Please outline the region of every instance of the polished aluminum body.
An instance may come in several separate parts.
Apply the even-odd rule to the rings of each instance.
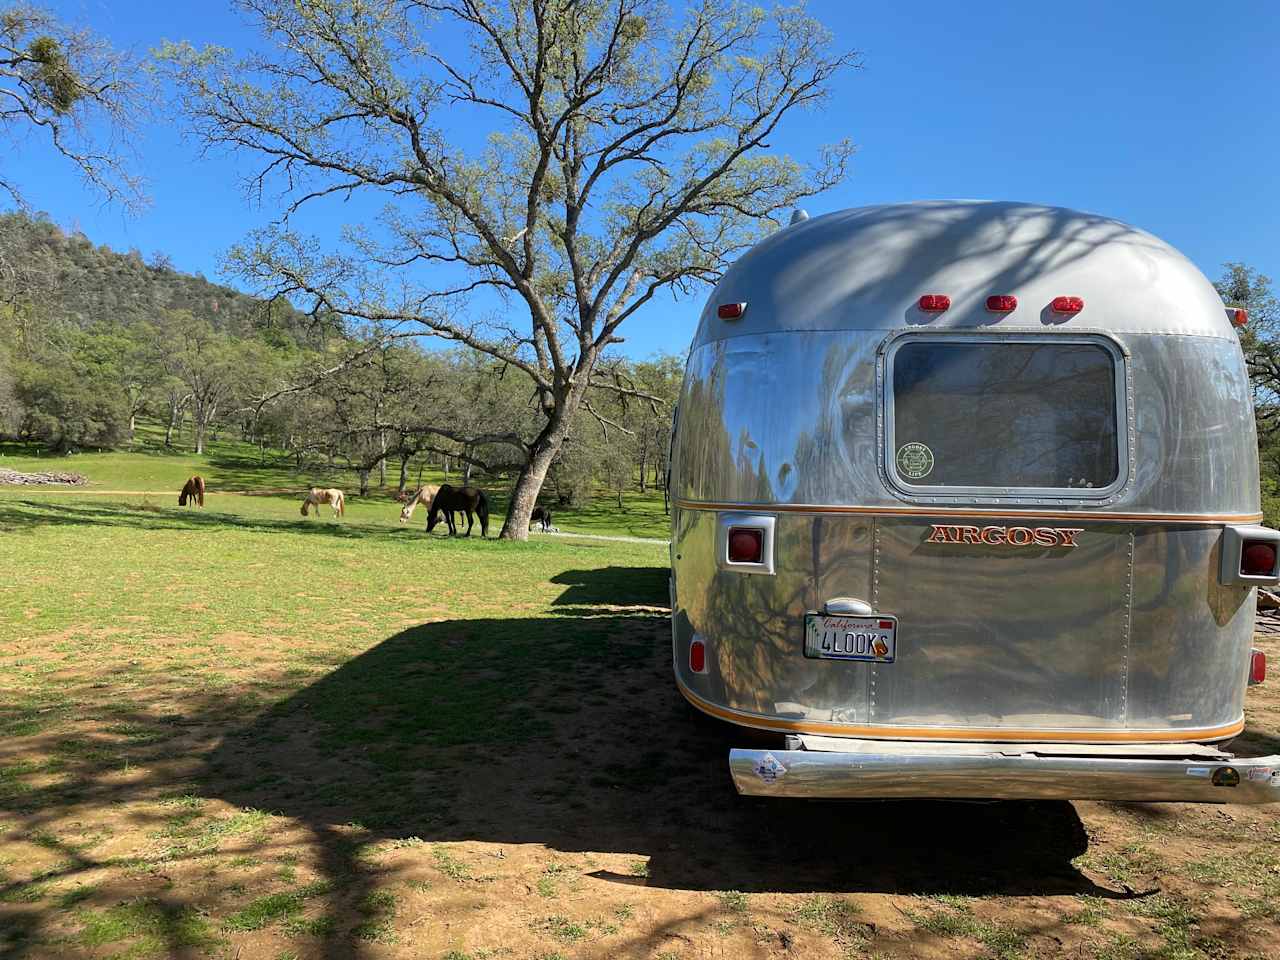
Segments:
[[[1219,553],[1224,527],[1260,521],[1256,444],[1248,380],[1237,337],[1211,284],[1183,256],[1147,233],[1106,218],[1053,208],[1008,203],[936,202],[857,209],[793,223],[752,249],[728,271],[707,304],[689,356],[673,445],[673,656],[678,684],[696,707],[733,722],[791,733],[893,740],[1066,743],[1204,743],[1227,740],[1240,731],[1254,613],[1250,585],[1219,582]],[[929,487],[904,477],[894,456],[908,437],[895,437],[894,356],[906,343],[1078,344],[1113,357],[1117,461],[1114,482],[1077,489]],[[803,618],[835,598],[851,599],[898,620],[898,656],[892,664],[812,660],[802,656]],[[755,577],[722,562],[726,516],[768,516],[771,571]],[[1073,544],[1008,546],[930,537],[937,526],[1080,530]],[[688,647],[695,634],[706,643],[708,667],[702,675],[688,671]],[[921,312],[917,300],[927,292],[950,295],[952,307],[940,315]],[[1083,297],[1085,310],[1064,318],[1048,309],[1062,295]],[[993,315],[983,304],[992,293],[1017,295],[1017,310]],[[739,320],[720,320],[717,303],[746,302]]]

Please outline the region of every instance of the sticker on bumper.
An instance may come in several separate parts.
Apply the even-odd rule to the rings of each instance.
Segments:
[[[754,770],[758,777],[766,784],[772,784],[786,774],[786,767],[770,753],[766,753],[756,764]]]

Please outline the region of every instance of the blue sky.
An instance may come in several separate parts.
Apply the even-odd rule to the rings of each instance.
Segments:
[[[1149,230],[1180,249],[1213,278],[1225,260],[1241,260],[1280,280],[1280,123],[1279,4],[1264,2],[1211,5],[1187,2],[1033,4],[869,3],[811,0],[811,11],[831,28],[840,44],[863,52],[865,67],[842,78],[831,104],[820,114],[800,115],[774,140],[774,148],[805,159],[825,140],[848,135],[860,146],[846,184],[807,203],[810,214],[866,204],[943,197],[1029,200],[1111,215]],[[167,117],[147,126],[137,144],[153,205],[131,220],[82,189],[75,172],[33,141],[23,142],[0,159],[36,208],[101,244],[169,253],[178,268],[217,277],[225,250],[273,213],[248,203],[238,183],[248,168],[231,155],[202,156],[181,138],[177,118]],[[61,0],[50,5],[62,18],[87,25],[119,46],[144,51],[166,37],[242,49],[259,41],[228,6],[220,2]],[[641,357],[658,350],[684,353],[700,304],[663,301],[630,320],[624,352]],[[335,235],[352,210],[336,204],[307,223],[316,233]]]

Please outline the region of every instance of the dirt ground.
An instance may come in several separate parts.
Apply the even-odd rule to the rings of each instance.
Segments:
[[[0,828],[7,876],[0,902],[0,956],[473,957],[1099,957],[1275,957],[1280,924],[1280,821],[1275,807],[1086,803],[813,803],[739,798],[726,774],[725,750],[743,736],[693,714],[670,685],[666,622],[658,610],[593,619],[579,669],[538,676],[533,701],[556,718],[544,735],[523,737],[509,714],[415,744],[409,727],[420,711],[475,692],[442,684],[424,650],[465,645],[513,630],[513,623],[428,624],[407,630],[247,722],[237,722],[242,699],[156,697],[144,716],[114,709],[104,683],[76,738],[10,737],[2,755],[8,786]],[[1248,748],[1280,752],[1280,683],[1255,689],[1250,696]],[[561,621],[521,621],[526,636],[577,659],[584,645]],[[230,655],[253,656],[254,637],[221,637]]]

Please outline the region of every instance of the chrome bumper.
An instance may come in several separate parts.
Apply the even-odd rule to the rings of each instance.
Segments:
[[[848,798],[1087,799],[1229,803],[1280,802],[1280,757],[1238,758],[1212,747],[1194,744],[1164,744],[1105,746],[1078,744],[980,744],[855,740],[825,737],[788,737],[785,750],[732,749],[728,759],[736,790],[745,795],[826,799]]]

